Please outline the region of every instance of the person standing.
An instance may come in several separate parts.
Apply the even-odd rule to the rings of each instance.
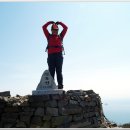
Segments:
[[[44,33],[47,39],[48,43],[46,50],[48,51],[48,56],[47,61],[50,73],[54,80],[55,73],[55,71],[57,75],[58,89],[63,89],[63,79],[62,70],[63,60],[63,56],[62,52],[64,49],[62,43],[64,37],[68,29],[68,27],[62,22],[58,22],[50,21],[46,23],[45,23],[42,27]],[[58,25],[61,25],[63,29],[59,35],[58,33],[59,29]],[[51,27],[51,35],[49,32],[47,28],[49,25],[53,25]]]

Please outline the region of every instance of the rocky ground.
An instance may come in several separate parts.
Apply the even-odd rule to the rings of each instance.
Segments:
[[[61,95],[53,94],[55,95],[50,95],[36,96],[28,95],[24,96],[16,95],[15,97],[11,97],[10,93],[9,91],[0,93],[0,128],[118,128],[116,124],[115,123],[111,123],[105,116],[103,112],[101,99],[99,95],[97,94],[92,90],[70,90]]]

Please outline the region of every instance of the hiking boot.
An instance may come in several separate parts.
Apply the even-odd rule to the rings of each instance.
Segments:
[[[58,89],[63,89],[63,85],[58,85]]]

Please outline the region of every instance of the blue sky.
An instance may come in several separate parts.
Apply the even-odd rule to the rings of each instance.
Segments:
[[[5,91],[10,90],[12,96],[17,94],[22,95],[31,94],[33,89],[35,90],[40,80],[42,74],[44,70],[48,68],[46,60],[48,55],[45,52],[47,41],[44,35],[41,27],[48,21],[61,21],[65,23],[68,27],[68,31],[64,39],[64,45],[66,54],[64,57],[63,73],[64,79],[64,89],[67,90],[81,89],[86,90],[93,89],[97,93],[104,99],[111,99],[115,98],[120,99],[130,98],[129,92],[130,82],[129,83],[130,75],[130,50],[129,52],[130,44],[130,3],[128,2],[0,2],[0,60],[1,58],[0,67],[0,91]]]

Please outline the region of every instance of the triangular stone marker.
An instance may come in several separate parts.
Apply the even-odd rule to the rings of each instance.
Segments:
[[[53,94],[62,94],[63,92],[63,90],[62,89],[58,89],[58,88],[55,83],[49,71],[50,70],[45,70],[37,87],[35,91],[34,89],[32,92],[32,95],[38,95]]]

